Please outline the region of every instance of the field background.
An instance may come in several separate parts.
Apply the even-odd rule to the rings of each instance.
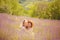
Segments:
[[[44,19],[46,20],[41,19],[28,17],[20,16],[10,15],[3,13],[4,14],[0,14],[0,40],[30,40],[32,39],[33,40],[32,38],[30,39],[29,39],[30,35],[29,37],[30,34],[25,33],[21,33],[24,35],[24,34],[28,35],[28,37],[24,37],[21,39],[20,39],[21,35],[19,34],[21,34],[20,29],[20,25],[21,23],[24,19],[28,19],[33,20],[34,24],[34,28],[33,28],[35,35],[35,36],[34,40],[56,40],[60,40],[60,20],[52,20]]]
[[[60,0],[0,0],[0,40],[60,40]],[[25,32],[24,31],[23,29],[21,33],[20,30],[21,32],[21,23],[22,23],[24,19],[28,19],[33,21],[34,24],[33,31],[35,33],[34,37],[30,34],[32,33],[29,34]]]

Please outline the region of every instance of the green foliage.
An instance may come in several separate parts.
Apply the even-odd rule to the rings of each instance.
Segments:
[[[32,11],[32,15],[30,16],[35,17],[41,18],[50,19],[49,17],[51,17],[51,13],[50,15],[48,8],[49,9],[48,7],[50,6],[49,3],[49,2],[36,2],[33,7],[32,10],[29,11]]]
[[[10,0],[0,0],[0,12],[4,12],[5,14],[5,12],[13,15],[19,15],[23,13],[23,10],[24,12],[22,5],[21,7],[21,3],[20,5],[18,0],[12,0],[14,1]]]
[[[33,11],[31,13],[33,14],[30,16],[34,17],[46,19],[58,19],[59,21],[60,17],[60,4],[59,6],[60,2],[59,0],[54,0],[56,1],[46,2],[36,2],[33,7],[34,8],[30,7],[33,8],[28,11]]]
[[[51,3],[51,9],[50,7],[52,15],[52,19],[60,19],[60,0],[55,0],[55,1]]]
[[[27,16],[39,18],[48,19],[60,19],[60,0],[56,0],[52,1],[48,2],[50,1],[34,1],[34,2],[31,0],[29,1],[31,2],[29,2],[26,0],[28,2],[25,2],[23,3],[23,0],[13,0],[14,1],[10,0],[0,0],[0,13],[6,13],[14,15],[18,15]],[[19,3],[21,1],[22,1],[23,4]]]

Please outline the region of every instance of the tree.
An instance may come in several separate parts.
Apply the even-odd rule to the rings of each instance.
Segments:
[[[50,2],[45,2],[41,1],[43,2],[38,2],[34,3],[34,6],[33,7],[29,6],[31,7],[29,11],[31,11],[31,16],[34,17],[46,19],[58,19],[59,21],[60,17],[60,4],[59,6],[60,2],[59,0],[55,0]]]
[[[13,15],[21,15],[23,13],[24,9],[20,3],[19,4],[19,0],[12,0],[14,1],[10,0],[0,0],[0,12],[4,12],[5,14],[5,12]]]
[[[51,19],[51,14],[50,14],[48,9],[49,7],[49,2],[45,2],[41,1],[43,2],[36,2],[33,7],[32,9],[33,13],[32,11],[32,17],[42,18],[47,19]]]
[[[52,15],[52,19],[58,19],[59,21],[60,17],[60,0],[54,0],[51,4],[50,8],[51,10]]]

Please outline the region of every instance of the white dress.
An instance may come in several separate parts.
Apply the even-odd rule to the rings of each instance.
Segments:
[[[26,28],[22,27],[20,31],[20,40],[34,40],[34,33],[32,28],[28,30]]]

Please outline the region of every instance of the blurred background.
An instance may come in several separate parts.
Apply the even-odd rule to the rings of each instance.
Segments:
[[[10,0],[0,0],[0,13],[5,13],[13,15],[21,16],[25,16],[37,18],[42,19],[40,18],[45,19],[55,19],[59,20],[60,18],[60,0],[12,0],[14,1]]]

